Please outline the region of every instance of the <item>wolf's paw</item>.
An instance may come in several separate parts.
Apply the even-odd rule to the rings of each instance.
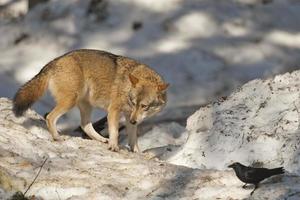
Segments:
[[[103,137],[103,138],[100,139],[100,142],[104,143],[108,143],[109,141],[109,139]]]
[[[141,153],[141,152],[138,146],[136,144],[134,147],[130,147],[130,150],[135,153]]]
[[[113,143],[109,143],[109,145],[108,149],[112,151],[117,152],[119,151],[119,147],[118,144]]]
[[[53,137],[53,141],[58,142],[64,141],[64,138],[58,135],[54,136]]]

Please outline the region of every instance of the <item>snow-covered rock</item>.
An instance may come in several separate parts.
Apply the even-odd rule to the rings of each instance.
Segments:
[[[182,145],[186,142],[188,134],[185,134],[185,128],[177,123],[172,122],[174,123],[163,124],[156,126],[155,126],[149,131],[144,134],[140,137],[139,136],[139,141],[138,141],[142,151],[147,149],[161,147],[169,145]]]
[[[249,165],[261,165],[268,167],[284,166],[287,171],[294,173],[300,174],[300,71],[293,71],[295,72],[277,76],[273,79],[261,80],[253,80],[243,86],[228,97],[222,98],[218,101],[201,108],[187,120],[188,140],[181,148],[168,157],[169,162],[195,168],[224,169],[231,163],[236,161]]]
[[[118,200],[153,199],[157,200],[168,199],[199,199],[203,200],[220,199],[243,199],[248,198],[251,191],[242,189],[242,183],[237,179],[232,171],[202,170],[173,165],[162,161],[150,160],[146,154],[139,155],[122,149],[118,154],[107,150],[107,145],[94,141],[77,137],[65,136],[65,141],[59,142],[53,142],[45,126],[43,118],[31,110],[27,112],[25,116],[16,119],[11,111],[11,101],[5,98],[0,98],[0,199],[6,199],[17,191],[25,192],[29,188],[26,197],[36,196],[33,199],[41,199],[54,200],[58,199],[65,200],[93,199]],[[300,181],[298,176],[286,175],[271,178],[254,193],[253,199],[262,199],[271,198],[275,200],[285,198],[290,200],[299,198]],[[41,171],[34,182],[33,181],[41,168]]]

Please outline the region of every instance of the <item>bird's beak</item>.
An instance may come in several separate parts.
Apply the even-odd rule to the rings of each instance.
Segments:
[[[233,168],[233,164],[232,164],[227,167],[229,168]]]

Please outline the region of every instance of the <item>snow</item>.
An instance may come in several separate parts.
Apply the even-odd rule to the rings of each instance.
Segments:
[[[142,131],[139,137],[139,146],[145,153],[139,155],[128,152],[126,148],[126,139],[121,141],[122,149],[120,153],[109,152],[106,145],[66,134],[62,143],[52,142],[42,117],[33,111],[29,111],[26,116],[18,119],[13,116],[10,110],[11,102],[4,98],[0,99],[0,183],[6,182],[0,187],[0,198],[6,199],[15,191],[24,191],[32,181],[44,159],[49,158],[40,175],[27,194],[50,199],[244,199],[300,199],[299,182],[299,125],[299,83],[300,72],[296,71],[290,74],[276,75],[299,69],[300,42],[299,35],[300,4],[293,0],[275,0],[271,1],[251,0],[220,1],[214,0],[167,0],[163,1],[129,0],[106,1],[95,13],[86,14],[90,1],[80,0],[71,0],[67,1],[51,0],[45,4],[40,4],[23,17],[17,17],[27,12],[26,1],[22,0],[9,6],[4,12],[0,12],[0,67],[0,96],[12,98],[18,88],[36,74],[47,62],[71,50],[79,48],[92,48],[105,50],[137,59],[149,65],[161,74],[170,85],[168,105],[163,114],[141,126]],[[241,189],[242,184],[226,166],[235,160],[247,165],[254,164],[258,166],[270,167],[285,166],[287,174],[266,180],[251,198],[249,196],[251,190]],[[48,94],[32,108],[42,115],[49,111],[55,103]],[[78,110],[72,110],[62,121],[60,129],[79,126]],[[200,108],[187,121],[186,128],[182,122],[187,113],[184,106]],[[132,29],[133,22],[139,22],[143,25],[137,30]],[[94,120],[104,114],[95,113]],[[7,4],[6,0],[0,0],[0,5]],[[232,92],[236,91],[226,98],[222,97]],[[165,123],[164,119],[173,119]]]
[[[0,98],[0,170],[1,187],[5,190],[0,190],[1,197],[5,198],[17,191],[25,191],[35,176],[42,163],[47,159],[41,173],[28,192],[27,197],[34,195],[38,198],[55,199],[199,199],[298,199],[300,194],[299,163],[299,113],[297,109],[299,105],[300,70],[295,72],[277,76],[273,79],[261,80],[254,80],[246,84],[228,97],[203,107],[190,117],[185,128],[174,122],[155,126],[146,133],[140,136],[139,141],[145,153],[141,154],[131,153],[121,143],[121,151],[117,153],[109,151],[106,144],[91,140],[65,135],[63,142],[53,142],[50,134],[46,129],[44,119],[33,111],[28,111],[24,117],[15,118],[11,110],[11,101],[5,98]],[[245,164],[268,167],[284,166],[286,170],[285,175],[275,176],[262,182],[252,197],[249,196],[252,188],[242,189],[242,184],[237,178],[232,170],[228,170],[227,165],[237,160]]]
[[[49,133],[46,129],[44,119],[33,111],[28,111],[24,117],[15,118],[11,110],[11,101],[5,98],[0,98],[0,148],[1,157],[0,166],[1,170],[0,177],[4,191],[2,197],[11,196],[12,192],[25,191],[36,175],[43,162],[47,159],[40,174],[26,195],[29,197],[34,194],[37,198],[52,199],[192,199],[198,198],[205,199],[241,199],[249,197],[250,190],[241,189],[241,184],[232,171],[224,170],[229,158],[243,162],[248,161],[257,156],[266,160],[258,160],[270,167],[281,161],[288,171],[285,176],[277,176],[264,182],[254,194],[252,199],[263,199],[267,198],[278,199],[299,199],[299,179],[298,172],[299,168],[297,148],[290,147],[290,144],[297,141],[292,139],[298,136],[291,132],[298,123],[294,123],[289,132],[278,130],[277,137],[260,137],[258,128],[254,127],[252,145],[261,150],[267,149],[267,155],[262,155],[260,151],[250,153],[248,143],[240,145],[240,140],[236,140],[237,132],[240,126],[249,122],[229,123],[233,118],[227,108],[237,108],[232,111],[243,113],[244,106],[238,106],[240,101],[251,105],[253,110],[257,110],[255,100],[263,95],[270,95],[264,89],[272,87],[274,98],[281,95],[285,95],[287,100],[282,102],[276,101],[285,112],[295,112],[294,107],[290,107],[290,101],[296,100],[294,95],[299,85],[299,70],[291,74],[286,74],[266,81],[256,80],[247,84],[223,102],[218,102],[198,111],[195,115],[191,116],[186,130],[176,123],[172,123],[155,127],[149,133],[153,138],[148,138],[147,134],[141,136],[141,144],[150,147],[149,141],[161,137],[158,147],[150,149],[163,149],[160,156],[167,161],[154,159],[151,151],[141,154],[132,153],[122,146],[121,151],[117,153],[109,151],[106,144],[78,137],[64,136],[65,140],[61,142],[53,142]],[[229,125],[233,131],[226,140],[219,132]],[[193,123],[194,119],[198,120],[213,116],[213,120],[203,120],[203,128]],[[277,119],[274,113],[284,113],[279,109],[270,108],[272,116]],[[278,143],[285,144],[284,152],[278,152]],[[250,95],[254,88],[258,88],[256,96]],[[206,159],[201,158],[203,148],[207,148],[205,152]],[[238,147],[240,151],[235,154],[230,151]],[[296,154],[295,161],[291,159],[292,152]],[[206,112],[211,108],[215,108],[216,112]],[[288,123],[282,123],[283,127],[289,127]],[[263,140],[264,144],[260,143],[261,138],[270,140]],[[190,167],[180,167],[181,163]],[[178,144],[172,146],[166,144],[169,143]],[[222,168],[222,170],[213,170],[213,168]],[[266,118],[259,118],[262,123]],[[268,104],[264,104],[264,108],[268,108]],[[165,132],[169,137],[161,135]],[[169,162],[178,164],[172,166]],[[263,128],[276,128],[267,126]],[[226,130],[224,134],[230,134]],[[266,143],[271,147],[266,147]],[[165,149],[163,145],[168,145]]]
[[[185,130],[185,128],[180,125],[176,123],[172,122],[172,123],[165,124],[161,124],[157,126],[155,126],[149,131],[148,131],[140,137],[139,142],[139,146],[141,147],[141,151],[147,150],[152,148],[156,148],[165,146],[169,144],[172,145],[181,145],[185,143],[187,139],[188,134],[182,134]]]
[[[227,94],[241,84],[254,78],[263,77],[269,77],[279,73],[293,69],[299,61],[299,35],[297,31],[299,14],[298,9],[300,5],[291,0],[283,1],[275,0],[265,5],[258,1],[253,0],[245,1],[186,1],[171,0],[150,2],[146,0],[138,1],[134,0],[126,1],[111,1],[101,7],[100,13],[104,13],[100,21],[96,20],[93,13],[89,15],[86,12],[89,2],[76,0],[66,1],[51,0],[48,4],[39,4],[22,19],[7,22],[1,21],[0,32],[6,39],[1,41],[0,69],[2,74],[9,77],[13,83],[12,90],[16,91],[18,87],[32,77],[50,60],[70,50],[78,48],[93,48],[106,50],[118,54],[130,56],[148,64],[164,76],[167,82],[171,83],[168,106],[170,108],[185,105],[200,105],[207,102],[217,96]],[[54,105],[48,97],[42,101],[46,101],[46,107],[39,104],[34,107],[42,115]],[[134,32],[131,27],[134,21],[142,22],[142,28]],[[13,42],[25,33],[29,36],[17,44]],[[1,96],[12,97],[14,93],[1,90]],[[277,16],[281,13],[286,13],[279,20]],[[1,80],[1,85],[7,84],[7,80]]]
[[[226,169],[229,164],[233,162],[239,162],[250,165],[259,163],[266,167],[284,166],[287,171],[298,174],[300,173],[299,129],[300,125],[300,115],[299,111],[300,103],[299,99],[300,95],[299,87],[300,83],[300,70],[295,72],[277,76],[273,79],[261,80],[254,80],[246,84],[229,96],[224,100],[220,100],[201,108],[188,119],[186,128],[189,134],[187,142],[174,152],[168,156],[167,161],[174,164],[203,169]]]

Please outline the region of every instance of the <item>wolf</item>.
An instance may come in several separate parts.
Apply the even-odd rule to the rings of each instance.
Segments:
[[[148,66],[133,59],[103,51],[90,49],[79,49],[67,53],[51,61],[43,67],[39,73],[21,87],[17,92],[13,100],[13,111],[16,116],[21,116],[29,108],[49,89],[55,100],[56,104],[52,111],[47,115],[46,120],[47,126],[54,140],[61,140],[56,127],[56,123],[59,118],[75,106],[79,108],[81,119],[81,128],[90,138],[105,143],[109,143],[108,148],[113,151],[119,151],[118,139],[119,135],[118,129],[120,116],[124,116],[126,120],[126,131],[128,135],[128,143],[132,152],[140,152],[137,141],[137,125],[147,118],[161,111],[165,106],[167,102],[167,89],[169,84],[165,82],[161,76]],[[91,113],[94,108],[104,109],[107,113],[109,135],[109,139],[105,138],[96,132],[93,127],[91,121]]]

